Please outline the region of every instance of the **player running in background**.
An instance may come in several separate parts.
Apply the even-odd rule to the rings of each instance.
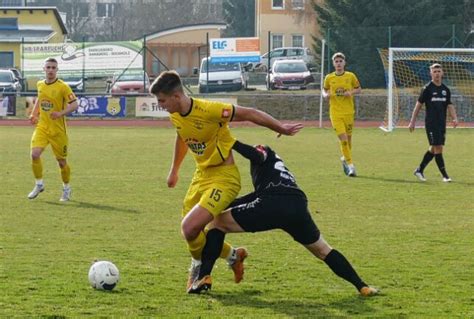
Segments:
[[[243,156],[251,160],[251,176],[255,191],[240,198],[232,203],[232,207],[221,214],[214,220],[207,235],[208,239],[202,254],[203,261],[198,278],[187,292],[196,293],[211,289],[212,281],[210,274],[226,233],[251,232],[260,232],[275,229],[281,229],[291,235],[293,239],[304,246],[316,257],[324,261],[335,274],[353,284],[363,297],[377,294],[378,290],[367,285],[358,275],[346,258],[338,251],[332,248],[324,239],[308,211],[306,195],[298,186],[293,175],[285,165],[283,161],[270,147],[260,145],[253,147],[236,141],[233,148]]]
[[[175,71],[165,71],[154,81],[150,88],[150,93],[156,96],[160,106],[166,109],[170,114],[170,118],[177,131],[173,158],[167,181],[168,187],[175,187],[178,181],[179,169],[189,148],[197,166],[183,203],[181,230],[192,256],[192,260],[188,282],[188,289],[197,277],[200,265],[201,253],[206,241],[205,227],[228,206],[235,198],[240,190],[240,174],[235,164],[231,149],[236,139],[231,135],[228,125],[229,121],[250,121],[259,125],[264,126],[284,135],[294,135],[302,128],[302,124],[283,124],[264,112],[258,110],[220,102],[191,98],[185,94],[180,77]],[[234,272],[234,278],[237,283],[242,279],[243,271],[243,261],[247,255],[246,249],[234,249],[226,242],[220,252],[221,257],[226,258]]]
[[[453,128],[457,127],[458,123],[456,112],[451,100],[451,93],[449,88],[442,83],[443,71],[441,64],[435,63],[430,68],[431,81],[423,87],[413,112],[409,125],[410,132],[414,131],[417,116],[423,104],[425,104],[425,128],[430,147],[424,156],[418,168],[414,171],[414,175],[421,181],[426,181],[424,174],[424,170],[429,163],[434,157],[437,165],[443,177],[443,182],[451,182],[451,178],[447,174],[442,153],[445,142],[447,112],[448,110],[453,122]]]
[[[60,168],[61,176],[63,183],[63,191],[59,201],[68,201],[71,196],[71,188],[69,184],[70,180],[71,171],[66,159],[68,154],[68,137],[65,116],[73,112],[77,109],[78,105],[75,95],[69,86],[64,82],[57,78],[58,64],[54,58],[49,58],[44,61],[43,69],[45,73],[45,79],[37,82],[38,96],[30,116],[30,122],[36,125],[31,141],[31,150],[32,168],[36,183],[34,189],[29,193],[28,198],[33,199],[37,197],[45,189],[43,179],[43,168],[41,156],[46,146],[51,143],[52,149]]]
[[[344,173],[351,177],[356,177],[356,172],[352,157],[352,134],[354,123],[354,100],[353,96],[361,92],[360,84],[355,74],[351,72],[345,71],[346,60],[343,53],[338,52],[333,55],[332,60],[336,71],[326,75],[324,80],[323,97],[329,98],[329,106],[331,123],[339,139],[342,155],[341,160],[343,165]]]

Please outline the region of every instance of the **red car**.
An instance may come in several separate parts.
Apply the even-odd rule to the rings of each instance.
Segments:
[[[266,80],[267,89],[306,89],[309,83],[314,82],[314,79],[307,67],[306,63],[302,60],[277,60],[273,65],[271,70]]]
[[[122,74],[116,74],[112,79],[107,81],[107,91],[113,95],[130,94],[144,93],[148,93],[150,82],[147,74],[145,72],[145,81],[143,73],[126,73]]]

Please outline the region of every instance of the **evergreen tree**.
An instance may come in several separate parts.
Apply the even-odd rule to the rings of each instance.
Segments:
[[[321,28],[321,37],[326,39],[331,53],[338,51],[345,52],[348,62],[348,69],[357,73],[363,87],[385,87],[383,68],[377,49],[391,47],[442,47],[463,46],[463,42],[469,30],[472,17],[468,14],[459,13],[472,11],[471,0],[420,0],[416,1],[406,0],[360,0],[356,1],[348,0],[326,0],[314,2],[314,8],[318,17],[318,22]],[[455,25],[456,36],[457,40],[453,39],[453,25]],[[316,48],[316,52],[320,52],[320,49]]]
[[[223,6],[224,14],[224,18],[227,24],[227,28],[224,32],[224,36],[229,37],[251,37],[255,36],[255,0],[224,0]]]

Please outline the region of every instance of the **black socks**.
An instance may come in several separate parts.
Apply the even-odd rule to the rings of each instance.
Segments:
[[[334,249],[325,257],[324,261],[335,274],[342,278],[351,283],[356,287],[359,292],[362,287],[367,286],[362,280],[358,275],[347,259],[341,253]]]
[[[206,237],[206,243],[203,249],[202,253],[200,270],[198,279],[201,279],[205,276],[211,274],[214,264],[219,257],[224,243],[225,233],[216,228],[215,228],[208,231]]]
[[[419,170],[422,174],[425,168],[433,158],[435,155],[429,151],[427,151],[424,156],[422,161],[419,166]]]
[[[444,159],[442,153],[438,153],[440,154],[434,154],[435,160],[440,171],[444,178],[449,178],[449,177],[446,171],[445,166]]]

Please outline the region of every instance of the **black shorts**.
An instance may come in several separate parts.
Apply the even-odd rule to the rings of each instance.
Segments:
[[[429,143],[429,145],[444,145],[445,143],[446,129],[444,128],[436,128],[427,126],[426,128],[426,132]]]
[[[260,232],[273,229],[282,229],[293,237],[294,240],[304,245],[312,244],[318,240],[320,236],[320,232],[313,220],[308,210],[306,197],[296,194],[265,194],[260,196],[248,197],[249,201],[238,206],[233,207],[231,211],[232,216],[242,229],[248,232]]]

